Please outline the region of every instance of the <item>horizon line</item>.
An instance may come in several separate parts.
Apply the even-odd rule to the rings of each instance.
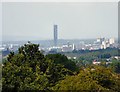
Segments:
[[[91,40],[99,38],[103,38],[107,39],[114,38],[116,40],[118,40],[118,37],[98,37],[96,38],[75,38],[69,39],[71,38],[63,39],[62,38],[60,39],[57,40]],[[39,40],[4,40],[0,41],[1,42],[16,41],[40,41],[51,40],[55,40],[53,39],[39,39],[41,40],[37,39]]]

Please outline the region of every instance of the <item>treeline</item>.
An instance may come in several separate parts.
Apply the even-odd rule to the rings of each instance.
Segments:
[[[84,63],[84,65],[87,64],[93,64],[91,63],[95,60],[102,62],[106,62],[108,58],[111,62],[112,58],[112,57],[116,56],[120,56],[119,53],[120,55],[118,48],[109,48],[105,49],[93,50],[74,50],[73,52],[61,53],[64,54],[69,57],[69,56],[72,57],[76,57],[77,58],[77,62],[80,63]]]
[[[118,56],[119,55],[119,51],[118,48],[107,48],[105,49],[91,50],[74,50],[71,52],[62,53],[60,54],[64,54],[68,56],[72,56],[76,55],[79,59],[79,56],[84,56],[85,55],[89,56],[93,56],[97,58],[108,58],[112,56]]]
[[[105,49],[92,50],[73,50],[72,53],[84,54],[93,52],[94,53],[111,53],[112,57],[114,55],[118,55],[118,48],[109,48],[109,47]],[[117,53],[116,54],[116,52],[117,52]]]
[[[65,55],[59,54],[55,54],[43,55],[41,51],[39,51],[39,45],[30,43],[29,44],[25,44],[25,45],[19,48],[18,53],[10,52],[6,60],[4,60],[2,72],[2,92],[8,92],[6,91],[13,92],[30,91],[34,92],[42,90],[43,91],[53,91],[68,90],[72,91],[77,90],[97,91],[106,90],[112,91],[116,91],[120,90],[119,85],[120,87],[120,77],[119,72],[118,70],[117,72],[115,67],[114,69],[114,65],[116,66],[116,64],[114,64],[109,67],[90,65],[86,67],[83,66],[79,67],[77,65],[73,60],[69,60]],[[119,68],[120,63],[118,61],[117,66],[117,71]]]

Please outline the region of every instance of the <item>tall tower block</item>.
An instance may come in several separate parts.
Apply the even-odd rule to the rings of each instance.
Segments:
[[[58,25],[54,25],[54,46],[57,46],[58,34]]]

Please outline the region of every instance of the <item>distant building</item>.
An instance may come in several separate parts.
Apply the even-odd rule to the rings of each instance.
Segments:
[[[95,60],[94,59],[93,64],[98,65],[102,63],[97,60]]]
[[[78,50],[82,50],[81,49],[85,48],[85,44],[84,41],[82,41],[76,45],[76,49]]]
[[[53,51],[57,53],[60,52],[62,52],[62,47],[52,46],[54,47],[50,47],[49,50],[49,52],[53,52]]]
[[[101,45],[101,49],[105,49],[109,47],[114,47],[115,41],[115,39],[113,38],[108,39],[107,40],[105,39],[103,40]]]
[[[101,49],[106,49],[107,47],[106,41],[103,41],[101,47]]]
[[[120,56],[113,56],[110,58],[120,60]]]
[[[97,38],[97,43],[103,44],[101,43],[106,40],[105,39],[105,38]]]
[[[73,43],[73,45],[68,42],[67,44],[62,46],[62,52],[73,52],[71,51],[75,50],[75,45]]]
[[[97,42],[100,42],[100,38],[97,38]]]
[[[115,39],[114,38],[110,38],[109,41],[110,44],[114,44],[115,43]]]
[[[69,45],[63,45],[62,48],[62,52],[72,52],[73,50],[73,49],[72,45],[67,46]]]
[[[73,46],[73,50],[76,50],[76,47],[74,43]]]
[[[54,46],[57,46],[58,36],[58,25],[54,25]]]

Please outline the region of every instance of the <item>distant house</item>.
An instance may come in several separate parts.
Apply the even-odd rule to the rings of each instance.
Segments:
[[[76,59],[78,57],[71,57],[67,56],[68,59]]]
[[[113,63],[111,62],[106,62],[106,65]]]
[[[93,64],[98,65],[102,62],[99,62],[99,61],[95,59],[94,61],[93,59]]]
[[[105,60],[110,61],[113,59],[120,60],[120,56],[113,56],[111,57]]]
[[[112,58],[119,60],[120,58],[120,56],[113,56]]]
[[[101,62],[97,60],[93,60],[93,64],[98,65],[102,64],[101,63]],[[107,65],[113,63],[111,62],[109,60],[104,63]]]

